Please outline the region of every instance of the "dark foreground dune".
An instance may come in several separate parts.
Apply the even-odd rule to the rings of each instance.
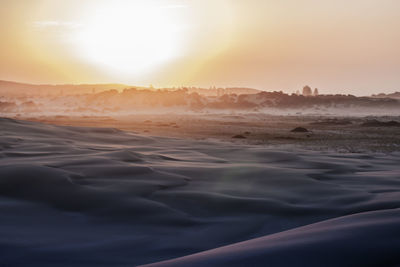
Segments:
[[[109,128],[96,128],[57,126],[0,118],[0,266],[131,266],[149,264],[156,266],[394,266],[400,264],[400,153],[353,153],[344,154],[303,150],[286,151],[264,146],[195,141],[145,136]]]
[[[398,266],[399,262],[398,249],[400,245],[399,237],[400,233],[400,209],[362,213],[338,218],[278,233],[191,255],[145,266],[161,267],[174,266],[306,266]]]

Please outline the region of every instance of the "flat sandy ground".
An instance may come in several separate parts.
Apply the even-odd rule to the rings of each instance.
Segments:
[[[28,117],[24,119],[60,125],[102,127],[110,127],[130,131],[149,136],[159,136],[201,140],[217,140],[242,144],[249,144],[279,146],[286,145],[287,149],[299,147],[314,150],[327,150],[339,152],[391,152],[400,150],[400,127],[361,127],[362,123],[368,120],[375,119],[382,121],[394,120],[400,122],[400,117],[345,117],[323,116],[277,116],[262,114],[242,114],[234,115],[212,114],[193,114],[189,115],[167,114],[143,115],[143,114],[114,117],[64,116],[54,116]],[[310,131],[306,133],[294,133],[290,131],[296,127],[303,127]],[[240,134],[243,138],[232,138]]]

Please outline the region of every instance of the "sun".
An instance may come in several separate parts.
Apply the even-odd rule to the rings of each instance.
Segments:
[[[121,1],[108,1],[101,4],[97,4],[90,13],[77,33],[76,38],[77,49],[79,54],[89,62],[100,67],[119,74],[130,75],[140,75],[154,70],[179,55],[181,48],[180,24],[177,20],[176,12],[171,12],[171,8],[166,7],[151,1]]]

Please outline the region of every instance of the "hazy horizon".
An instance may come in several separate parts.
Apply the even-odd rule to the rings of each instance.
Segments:
[[[400,67],[400,18],[398,14],[400,2],[392,0],[345,1],[341,0],[332,2],[308,0],[263,1],[259,0],[243,1],[226,0],[210,1],[184,1],[178,0],[156,1],[106,1],[86,0],[82,1],[18,0],[2,0],[3,7],[0,11],[1,31],[3,36],[0,51],[2,58],[0,65],[0,79],[4,80],[37,84],[63,84],[120,83],[129,85],[163,87],[195,86],[200,87],[248,87],[263,90],[280,90],[291,93],[307,84],[318,88],[321,93],[340,93],[362,95],[400,91],[400,77],[397,72]]]

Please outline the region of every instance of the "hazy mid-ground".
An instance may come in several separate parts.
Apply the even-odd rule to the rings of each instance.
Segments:
[[[279,146],[285,145],[285,149],[304,148],[314,150],[327,150],[339,152],[383,152],[400,151],[400,116],[368,116],[368,117],[300,115],[283,116],[258,113],[240,113],[228,115],[224,114],[186,114],[170,113],[168,114],[140,114],[125,116],[48,116],[32,117],[26,116],[24,119],[60,125],[110,127],[130,131],[149,136],[159,136],[205,140],[219,140],[243,144]],[[290,132],[297,127],[307,128],[308,132]],[[377,123],[369,125],[368,122],[377,122],[383,122],[382,126]],[[385,122],[399,122],[399,124],[389,124],[385,126]]]

